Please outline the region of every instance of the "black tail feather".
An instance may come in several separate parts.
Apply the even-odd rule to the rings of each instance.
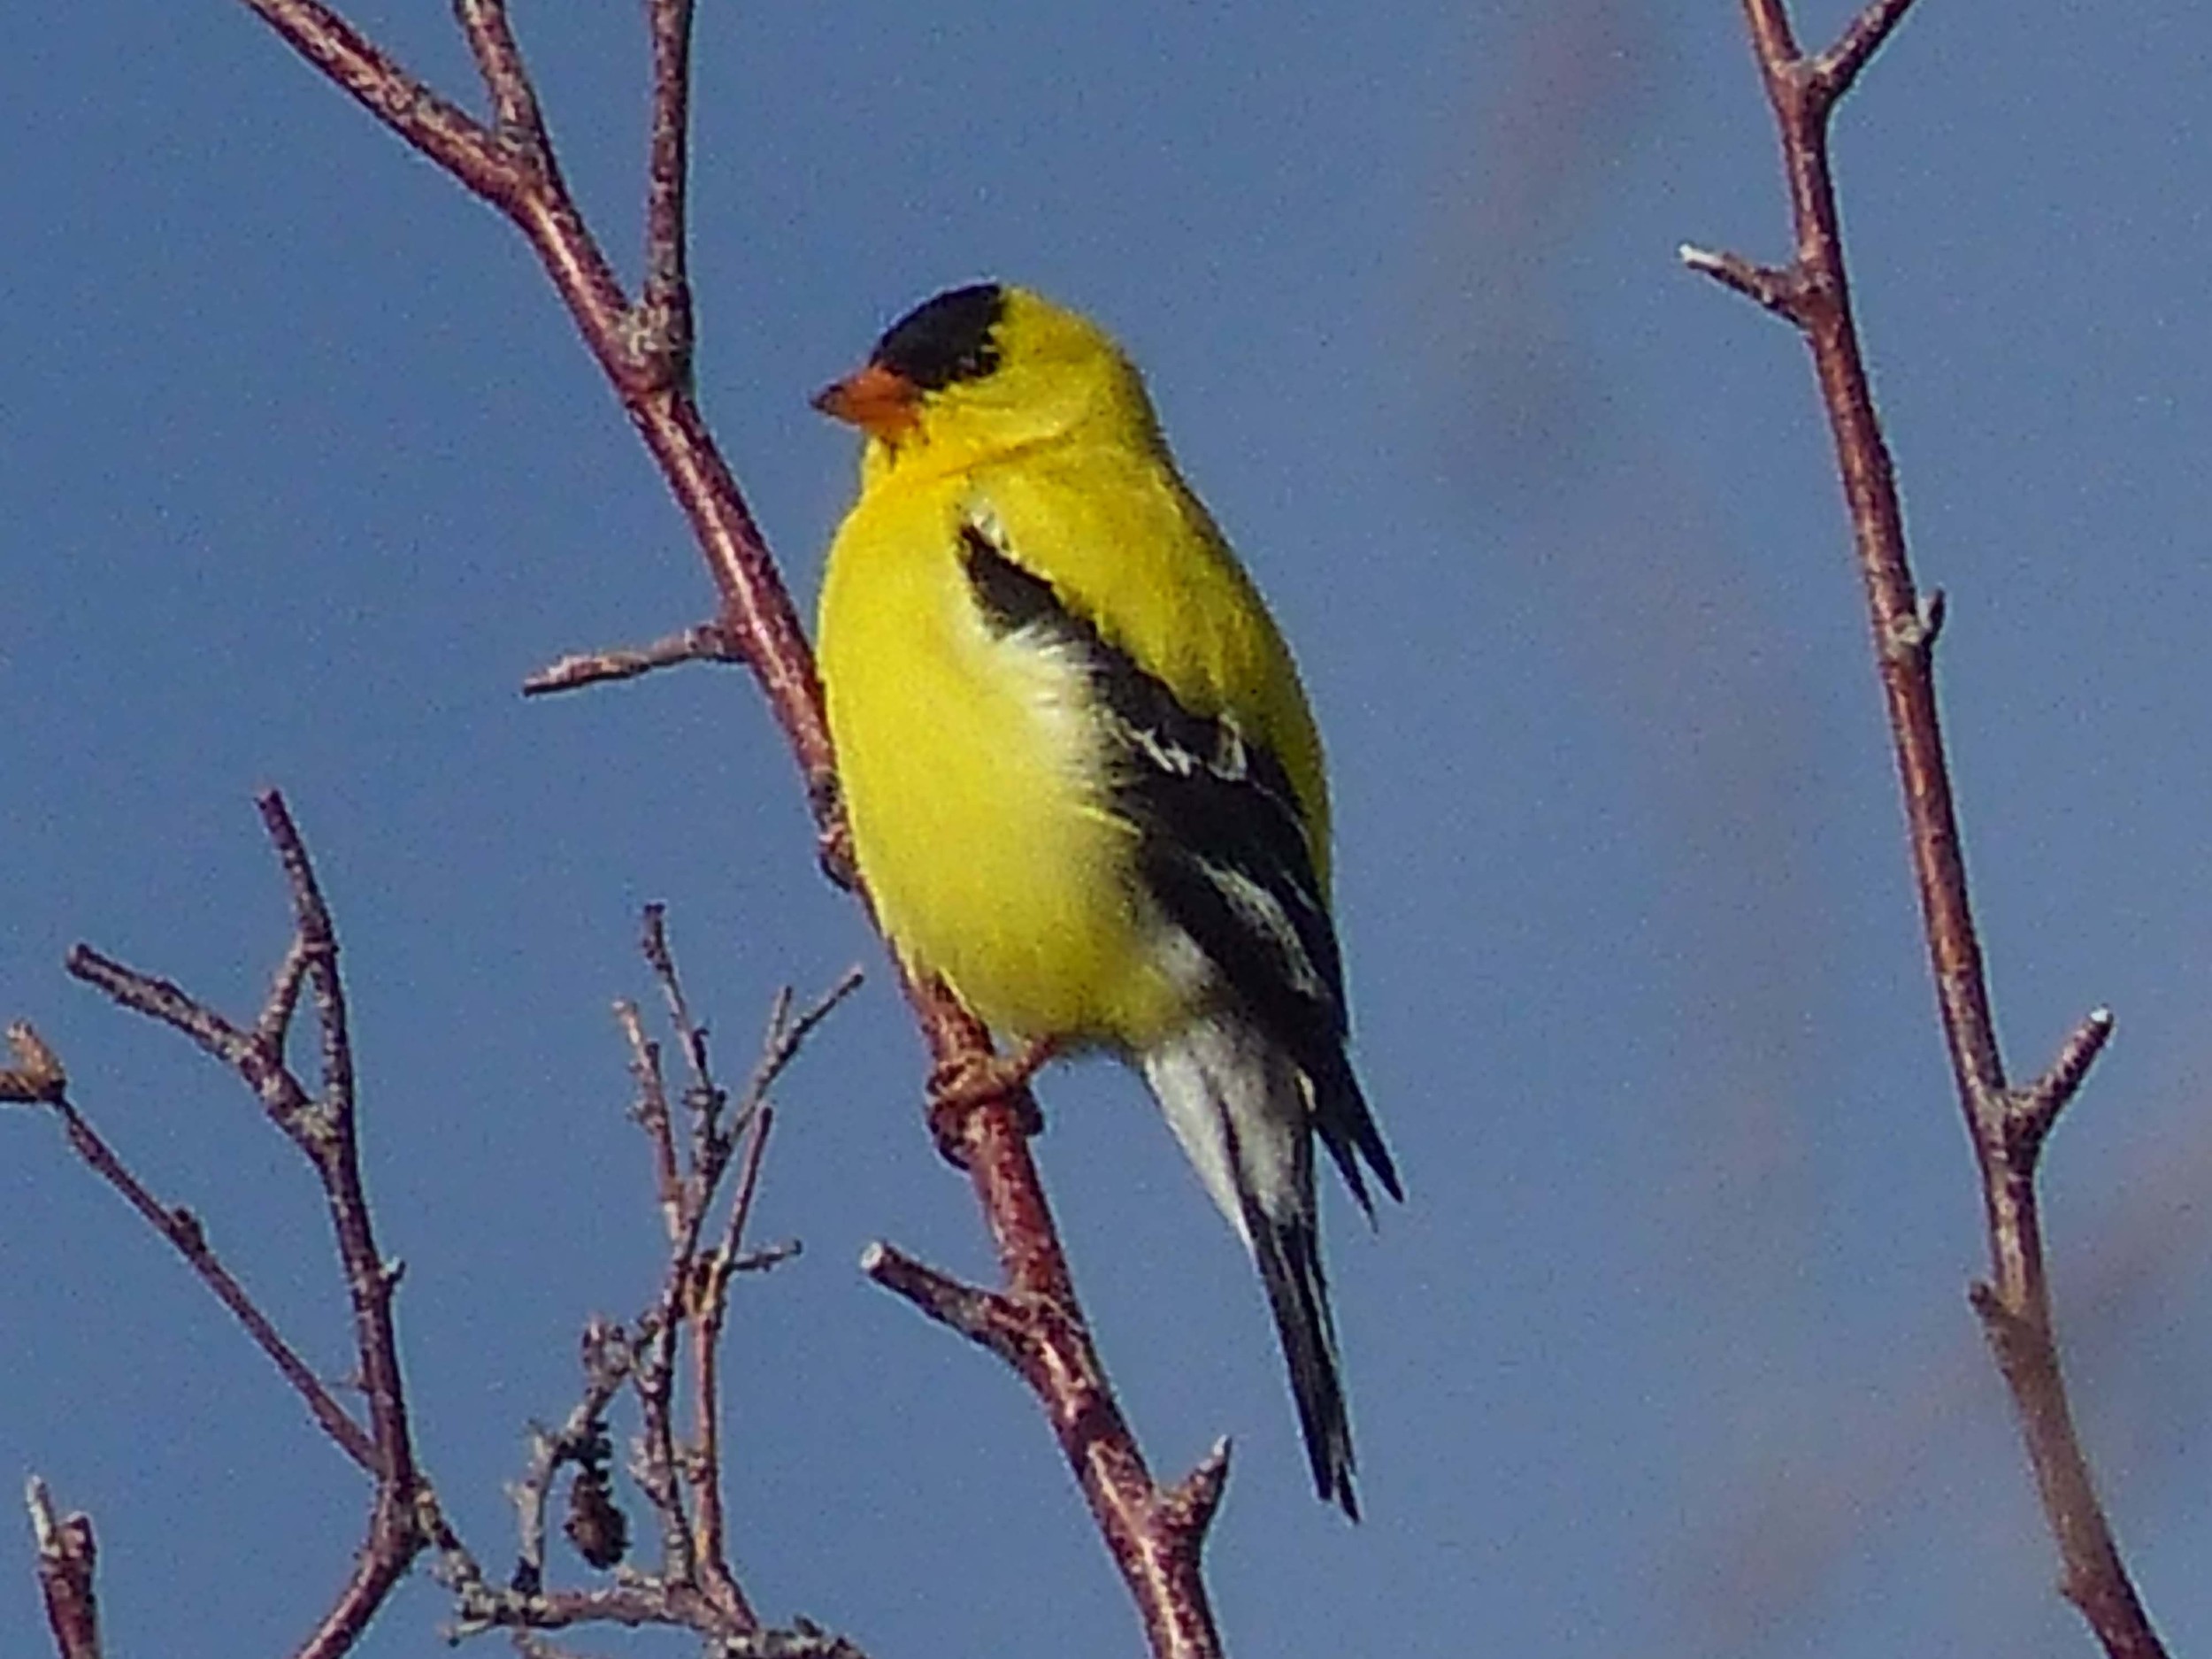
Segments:
[[[1392,1199],[1403,1202],[1403,1194],[1398,1173],[1347,1056],[1340,1046],[1328,1052],[1328,1063],[1309,1073],[1313,1125],[1353,1195],[1371,1222],[1374,1219],[1374,1207],[1360,1167],[1363,1157]]]
[[[1256,1261],[1278,1330],[1317,1492],[1325,1501],[1333,1501],[1356,1523],[1360,1517],[1354,1486],[1355,1460],[1332,1315],[1317,1233],[1311,1220],[1271,1218],[1249,1203],[1246,1212]]]

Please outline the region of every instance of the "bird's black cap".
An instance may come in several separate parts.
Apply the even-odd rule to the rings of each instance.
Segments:
[[[920,303],[887,330],[876,345],[871,359],[925,391],[936,391],[954,383],[981,379],[997,368],[1001,356],[993,335],[1005,311],[1006,293],[1002,284],[985,282],[949,290]]]

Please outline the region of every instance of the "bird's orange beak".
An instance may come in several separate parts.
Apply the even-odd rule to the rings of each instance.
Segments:
[[[874,438],[893,443],[912,431],[918,423],[919,388],[905,377],[879,363],[871,363],[818,392],[810,402],[818,411],[856,427]]]

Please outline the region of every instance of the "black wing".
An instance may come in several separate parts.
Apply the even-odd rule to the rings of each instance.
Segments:
[[[1140,830],[1140,871],[1154,899],[1208,957],[1262,1031],[1290,1056],[1310,1083],[1316,1127],[1356,1198],[1372,1211],[1359,1162],[1363,1157],[1393,1198],[1403,1198],[1395,1170],[1347,1057],[1348,1019],[1340,951],[1288,774],[1271,750],[1246,738],[1232,718],[1195,715],[1169,688],[1064,601],[1048,580],[1018,565],[982,526],[970,524],[961,531],[965,573],[987,625],[998,634],[1030,633],[1073,650],[1086,664],[1120,748],[1112,784],[1116,808]]]

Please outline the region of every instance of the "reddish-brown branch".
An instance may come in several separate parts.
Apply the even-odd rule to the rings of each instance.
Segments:
[[[692,304],[687,265],[690,73],[693,0],[669,0],[649,9],[653,67],[652,110],[647,173],[644,274],[641,296],[649,334],[664,342],[672,362],[687,373],[693,346]]]
[[[296,1659],[338,1659],[353,1649],[383,1604],[426,1543],[411,1494],[389,1480],[381,1480],[366,1540],[356,1557],[352,1572],[329,1612],[296,1654]]]
[[[719,1391],[719,1355],[731,1280],[738,1268],[745,1229],[757,1189],[768,1138],[774,1123],[774,1111],[763,1097],[754,1108],[741,1157],[738,1189],[721,1244],[701,1263],[692,1310],[695,1424],[692,1455],[686,1460],[694,1494],[700,1577],[708,1594],[734,1618],[757,1622],[730,1566],[725,1511]]]
[[[1020,1376],[1045,1407],[1062,1449],[1142,1616],[1153,1654],[1194,1659],[1221,1652],[1202,1569],[1202,1545],[1226,1477],[1228,1449],[1225,1440],[1185,1480],[1164,1490],[1154,1480],[1112,1395],[1079,1308],[1051,1291],[991,1291],[961,1282],[879,1241],[863,1253],[862,1271],[935,1320],[999,1356]],[[994,1179],[971,1164],[979,1192]]]
[[[506,1592],[491,1591],[479,1578],[460,1581],[463,1629],[543,1630],[587,1622],[676,1624],[714,1638],[717,1651],[804,1652],[820,1633],[810,1627],[766,1632],[729,1565],[717,1362],[733,1276],[788,1257],[795,1246],[746,1254],[742,1238],[758,1189],[773,1112],[767,1095],[823,1018],[860,983],[850,972],[810,1007],[795,1012],[789,990],[779,992],[746,1093],[733,1105],[710,1069],[706,1028],[693,1018],[668,941],[661,906],[646,910],[641,949],[658,981],[688,1077],[679,1096],[687,1133],[679,1137],[663,1044],[651,1041],[634,1004],[617,1005],[639,1094],[633,1114],[647,1136],[668,1240],[666,1264],[654,1304],[630,1327],[595,1321],[583,1340],[584,1395],[558,1432],[533,1428],[531,1463],[513,1490],[522,1539],[518,1571]],[[609,1494],[607,1411],[625,1387],[634,1395],[641,1424],[630,1474],[659,1522],[660,1557],[651,1568],[633,1563],[612,1590],[565,1591],[546,1585],[546,1510],[554,1479],[565,1465],[579,1470],[567,1531],[592,1566],[604,1569],[623,1559],[627,1525]],[[737,1187],[718,1243],[703,1248],[704,1225],[733,1167]],[[694,1430],[687,1444],[678,1438],[679,1373],[687,1361]],[[849,1646],[825,1637],[823,1651],[851,1654]]]
[[[291,895],[296,929],[261,1014],[249,1032],[173,985],[78,947],[70,969],[123,1004],[183,1032],[238,1073],[315,1170],[325,1194],[355,1316],[357,1378],[366,1402],[367,1430],[340,1406],[210,1248],[194,1215],[159,1202],[73,1108],[60,1057],[27,1025],[7,1030],[12,1064],[0,1070],[0,1099],[52,1109],[77,1154],[167,1240],[299,1392],[326,1433],[376,1479],[367,1537],[339,1594],[298,1652],[309,1659],[335,1659],[351,1650],[417,1556],[434,1550],[437,1575],[456,1591],[465,1628],[546,1629],[582,1620],[675,1624],[716,1639],[718,1652],[860,1656],[851,1646],[808,1624],[764,1631],[727,1565],[714,1362],[733,1275],[786,1258],[795,1246],[741,1254],[772,1118],[765,1094],[821,1021],[860,981],[856,971],[795,1015],[787,990],[778,996],[759,1063],[733,1118],[707,1069],[706,1031],[690,1019],[657,909],[648,915],[647,950],[664,988],[692,1079],[684,1094],[689,1157],[679,1159],[657,1048],[646,1041],[634,1009],[624,1010],[672,1246],[668,1279],[636,1334],[599,1325],[586,1334],[587,1394],[561,1433],[534,1432],[532,1468],[515,1494],[523,1533],[520,1563],[508,1588],[495,1589],[449,1525],[415,1464],[391,1307],[396,1276],[378,1253],[358,1164],[353,1054],[334,930],[306,848],[281,799],[272,792],[258,803]],[[545,1498],[561,1465],[575,1464],[605,1502],[604,1408],[625,1385],[638,1393],[646,1432],[639,1479],[664,1521],[663,1572],[635,1575],[615,1593],[544,1592]],[[65,1655],[94,1655],[88,1523],[53,1523],[41,1488],[32,1497],[57,1641]],[[697,1348],[695,1443],[680,1449],[672,1431],[673,1356],[687,1331]],[[319,1027],[319,1087],[311,1093],[288,1062],[291,1020],[305,995]],[[572,1504],[569,1531],[588,1559],[605,1566],[624,1552],[622,1517],[608,1505],[586,1540]],[[721,1243],[702,1255],[702,1224],[733,1159],[741,1173]]]
[[[823,867],[842,877],[850,874],[818,680],[798,616],[737,483],[709,434],[690,390],[690,295],[682,264],[689,0],[649,0],[655,80],[647,199],[647,281],[639,304],[630,305],[565,187],[500,0],[464,0],[458,10],[498,119],[488,129],[434,96],[316,0],[244,0],[288,42],[385,125],[511,219],[532,246],[695,531],[720,599],[717,626],[756,675],[795,758],[817,826]],[[1202,1655],[1219,1650],[1197,1576],[1202,1525],[1175,1529],[1161,1521],[1174,1499],[1153,1483],[1110,1395],[1087,1333],[1026,1141],[1035,1108],[1023,1089],[968,1110],[956,1134],[1012,1294],[1050,1334],[1027,1376],[1064,1443],[1080,1425],[1082,1452],[1069,1452],[1109,1545],[1128,1579],[1157,1653]],[[933,1064],[941,1070],[970,1064],[990,1052],[984,1030],[937,987],[909,987]],[[1180,1552],[1172,1571],[1153,1570]]]
[[[373,1440],[327,1390],[311,1367],[288,1344],[211,1247],[197,1216],[185,1208],[165,1205],[151,1194],[69,1101],[53,1102],[71,1148],[96,1174],[110,1184],[171,1246],[235,1319],[300,1397],[323,1432],[365,1471],[375,1474],[379,1457]]]
[[[352,1310],[358,1372],[377,1448],[378,1518],[364,1563],[380,1558],[395,1580],[421,1545],[411,1526],[411,1502],[418,1479],[392,1305],[397,1274],[380,1253],[359,1163],[352,1043],[334,928],[303,841],[280,793],[268,790],[257,803],[287,876],[308,991],[317,1008],[322,1082],[314,1112],[302,1118],[298,1136],[318,1167]],[[268,1057],[280,1064],[280,1045]]]
[[[544,1629],[582,1621],[676,1624],[713,1638],[730,1653],[818,1654],[857,1659],[857,1649],[809,1625],[764,1631],[726,1563],[714,1369],[710,1356],[697,1371],[698,1440],[680,1450],[672,1430],[672,1352],[685,1330],[710,1354],[719,1339],[732,1275],[787,1257],[792,1247],[741,1254],[772,1118],[764,1095],[820,1022],[859,982],[850,972],[813,1005],[794,1015],[788,992],[779,996],[760,1063],[733,1122],[707,1069],[704,1029],[691,1024],[656,914],[649,925],[649,950],[663,977],[694,1079],[683,1098],[693,1124],[688,1163],[678,1165],[657,1049],[645,1041],[633,1010],[625,1023],[638,1060],[641,1118],[654,1142],[664,1205],[670,1210],[671,1268],[660,1298],[635,1336],[599,1325],[586,1336],[587,1394],[561,1434],[534,1433],[533,1468],[516,1494],[523,1531],[521,1565],[508,1589],[494,1589],[451,1528],[414,1463],[390,1302],[396,1275],[378,1255],[357,1163],[353,1058],[334,932],[307,852],[280,798],[270,794],[259,805],[288,881],[296,928],[262,1014],[250,1033],[179,988],[79,947],[71,970],[118,1000],[188,1034],[239,1073],[316,1170],[326,1194],[351,1300],[367,1431],[340,1406],[210,1248],[195,1216],[157,1202],[71,1104],[61,1060],[27,1025],[6,1033],[13,1064],[0,1071],[0,1098],[48,1107],[61,1119],[71,1147],[171,1243],[302,1395],[327,1434],[376,1479],[367,1537],[342,1588],[299,1652],[311,1659],[335,1659],[351,1650],[418,1555],[434,1549],[440,1577],[456,1590],[465,1628]],[[664,1524],[664,1571],[605,1594],[543,1592],[545,1498],[561,1464],[603,1468],[603,1408],[626,1384],[641,1395],[648,1451],[641,1479]],[[89,1527],[78,1517],[41,1530],[42,1567],[63,1653],[91,1655]],[[319,1030],[320,1088],[311,1094],[288,1064],[288,1017],[306,995]],[[700,1225],[734,1156],[740,1187],[720,1244],[703,1256]]]
[[[1945,1041],[1980,1176],[1993,1279],[1973,1287],[1972,1300],[2016,1405],[2046,1516],[2062,1557],[2063,1593],[2079,1607],[2109,1655],[2144,1659],[2163,1653],[2123,1563],[2071,1418],[2054,1329],[2037,1198],[2036,1171],[2043,1141],[2110,1035],[2112,1017],[2101,1009],[2083,1021],[2044,1076],[2024,1089],[2008,1086],[1993,1019],[1983,953],[1973,918],[1936,698],[1933,649],[1942,618],[1940,595],[1917,595],[1911,574],[1892,461],[1874,406],[1853,318],[1829,154],[1832,109],[1906,14],[1913,0],[1872,0],[1824,53],[1800,52],[1783,0],[1742,0],[1763,84],[1778,129],[1794,228],[1794,257],[1786,266],[1761,266],[1735,255],[1685,247],[1684,262],[1791,320],[1809,345],[1843,481],[1908,818],[1909,842]]]
[[[357,1151],[354,1062],[335,933],[308,852],[280,795],[269,791],[257,803],[286,879],[296,928],[264,1009],[247,1031],[168,982],[136,972],[81,945],[68,957],[69,971],[124,1005],[174,1027],[227,1064],[259,1097],[268,1116],[312,1164],[323,1190],[353,1316],[357,1374],[366,1405],[367,1432],[333,1397],[213,1252],[196,1216],[157,1202],[65,1098],[52,1100],[73,1149],[168,1240],[296,1389],[331,1440],[375,1478],[376,1488],[368,1538],[340,1595],[300,1652],[324,1659],[349,1651],[418,1555],[444,1530],[415,1465],[392,1303],[396,1275],[379,1252]],[[286,1059],[290,1025],[303,994],[315,1009],[320,1086],[311,1094]]]

